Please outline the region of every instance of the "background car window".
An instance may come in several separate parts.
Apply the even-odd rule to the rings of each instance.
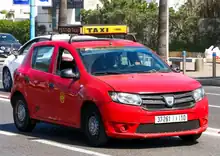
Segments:
[[[57,58],[56,69],[56,74],[59,75],[60,75],[60,73],[62,70],[70,68],[71,69],[74,71],[76,71],[76,66],[75,61],[73,57],[69,51],[67,49],[60,47],[59,49],[59,53]]]
[[[36,42],[32,42],[27,45],[23,50],[21,53],[22,54],[26,54],[33,44],[37,42],[35,41]]]
[[[44,41],[49,39],[39,38],[41,39],[38,38],[36,39],[35,39],[26,44],[22,50],[21,48],[20,55],[22,54],[26,55],[26,54],[32,46],[34,44],[38,42]]]
[[[53,46],[41,46],[34,48],[34,50],[32,60],[32,68],[46,72],[50,71],[49,70],[49,68],[51,60],[53,54],[54,48]]]
[[[0,34],[0,42],[18,42],[16,38],[10,34]]]

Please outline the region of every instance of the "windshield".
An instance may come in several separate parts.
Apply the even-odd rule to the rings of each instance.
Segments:
[[[84,48],[78,49],[78,51],[88,72],[94,75],[118,74],[140,73],[166,72],[171,72],[171,71],[168,65],[163,62],[159,57],[154,54],[151,50],[144,47],[103,47],[99,48],[97,47],[95,48]]]
[[[9,34],[0,34],[0,42],[17,42],[16,38]]]

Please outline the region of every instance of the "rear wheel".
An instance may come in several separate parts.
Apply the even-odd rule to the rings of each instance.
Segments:
[[[95,106],[90,106],[86,108],[86,109],[83,113],[83,127],[82,127],[85,134],[87,138],[89,145],[96,147],[105,145],[108,141],[108,137],[105,132],[104,126],[102,121],[101,116],[97,107]]]
[[[15,125],[18,130],[24,132],[30,132],[35,128],[36,124],[36,122],[30,118],[28,109],[27,104],[25,100],[22,96],[18,96],[16,97],[15,97],[14,101],[13,112],[13,116]]]
[[[202,133],[198,134],[192,135],[187,135],[179,136],[183,141],[190,142],[195,142],[201,137]]]
[[[2,77],[4,90],[8,92],[11,91],[12,85],[13,84],[11,74],[8,68],[6,66],[3,70],[3,72]]]

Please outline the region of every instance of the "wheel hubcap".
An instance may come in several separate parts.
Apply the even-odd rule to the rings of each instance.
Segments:
[[[89,129],[89,133],[94,136],[95,135],[97,135],[99,130],[99,123],[96,117],[95,116],[91,116],[89,119],[88,125]]]
[[[17,114],[18,120],[22,122],[23,121],[24,121],[26,114],[25,109],[23,103],[24,102],[19,101],[18,104],[17,110]]]
[[[7,70],[5,71],[4,72],[4,78],[3,83],[4,81],[4,86],[7,88],[9,88],[11,77],[10,79],[10,74]]]

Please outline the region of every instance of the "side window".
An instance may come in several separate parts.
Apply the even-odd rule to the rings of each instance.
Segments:
[[[77,70],[75,61],[72,55],[67,49],[61,47],[60,46],[59,51],[57,58],[56,67],[56,72],[55,70],[56,75],[60,75],[60,73],[62,70],[70,68],[71,69],[75,72]]]
[[[46,72],[50,71],[49,70],[49,68],[51,61],[54,49],[54,47],[52,46],[38,46],[40,47],[35,47],[34,50],[32,58],[32,68],[35,69],[40,70]]]

